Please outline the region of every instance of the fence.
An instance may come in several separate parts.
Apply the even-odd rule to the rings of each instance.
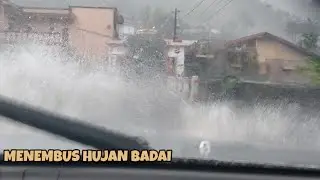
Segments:
[[[0,32],[1,41],[5,43],[19,43],[25,41],[34,41],[48,44],[49,45],[60,45],[64,43],[64,40],[61,34],[62,33],[56,32],[49,33],[47,32],[38,32],[40,33],[34,32],[28,32],[10,31],[2,31],[4,32]]]
[[[205,101],[213,101],[217,99],[224,98],[228,98],[236,100],[240,100],[249,103],[254,103],[258,101],[272,101],[270,102],[279,101],[293,102],[308,107],[320,107],[320,88],[316,87],[301,86],[295,85],[271,84],[265,83],[243,82],[239,82],[235,87],[230,90],[226,90],[222,81],[212,81],[208,82],[200,82],[200,89],[202,89],[205,95]]]
[[[191,102],[195,101],[198,99],[199,81],[198,76],[186,77],[178,77],[170,76],[168,77],[167,86],[169,90],[170,90],[174,93],[180,96],[184,99]]]

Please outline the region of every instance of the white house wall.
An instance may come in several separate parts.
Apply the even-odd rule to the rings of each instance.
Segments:
[[[185,51],[183,46],[171,46],[168,51],[168,57],[174,57],[176,60],[176,66],[174,68],[177,75],[183,75],[184,69],[184,63],[185,55]],[[176,50],[179,50],[179,53],[176,52]]]

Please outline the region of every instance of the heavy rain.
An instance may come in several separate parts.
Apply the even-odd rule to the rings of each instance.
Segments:
[[[278,164],[311,165],[320,165],[320,117],[319,104],[320,92],[318,88],[320,74],[319,63],[320,2],[308,0],[263,0],[259,1],[245,0],[161,0],[61,0],[57,1],[13,0],[1,0],[0,73],[0,95],[19,101],[62,115],[71,117],[126,134],[142,137],[148,141],[152,147],[173,149],[175,157],[201,157],[199,146],[201,141],[211,142],[210,159]],[[1,148],[88,148],[81,145],[20,124],[13,123],[3,118],[1,122]],[[227,77],[236,78],[237,82],[233,85],[227,82]]]

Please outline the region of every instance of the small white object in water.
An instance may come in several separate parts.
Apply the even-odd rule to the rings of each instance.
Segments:
[[[199,146],[200,155],[203,157],[208,157],[211,151],[211,146],[209,141],[201,141],[200,145]]]

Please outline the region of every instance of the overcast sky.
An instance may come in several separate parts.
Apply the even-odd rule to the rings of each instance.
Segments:
[[[309,5],[312,0],[235,0],[224,8],[224,5],[227,4],[228,0],[206,0],[188,16],[184,18],[184,20],[195,25],[206,25],[210,24],[214,29],[223,29],[227,30],[231,29],[239,36],[258,32],[267,31],[282,36],[286,36],[285,28],[290,14],[298,18],[303,19],[312,18],[310,19],[320,20],[320,15],[319,8],[317,9],[318,14],[315,7]],[[114,6],[118,8],[125,17],[139,16],[142,8],[148,5],[154,8],[161,8],[163,11],[170,12],[176,7],[181,10],[180,17],[184,16],[189,11],[194,8],[195,4],[202,0],[11,0],[17,3],[28,6],[68,7],[68,5],[101,6]],[[216,13],[220,8],[224,9],[217,13]],[[214,1],[215,1],[214,5],[210,6]]]
[[[280,36],[287,36],[286,30],[286,24],[289,19],[302,19],[306,20],[308,18],[316,20],[320,20],[320,15],[319,8],[317,9],[318,13],[316,13],[316,8],[310,5],[312,0],[235,0],[224,8],[223,7],[229,0],[205,0],[199,7],[183,20],[198,25],[206,25],[211,24],[213,28],[220,29],[233,29],[238,36],[265,31],[271,32]],[[172,11],[176,7],[181,10],[180,17],[182,17],[194,7],[196,3],[200,2],[202,0],[99,0],[105,2],[115,3],[122,12],[129,16],[136,15],[140,12],[141,8],[149,5],[154,8],[158,7],[168,12]],[[219,13],[214,13],[221,8],[223,8]],[[215,1],[214,5],[210,6],[214,1]]]

